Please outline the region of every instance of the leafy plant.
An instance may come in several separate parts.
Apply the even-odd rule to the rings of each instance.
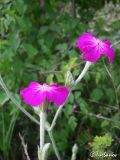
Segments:
[[[95,153],[99,155],[97,156],[95,156],[94,159],[98,159],[102,160],[106,159],[103,157],[101,158],[98,156],[103,154],[103,156],[106,152],[108,154],[112,153],[110,149],[110,148],[112,144],[113,140],[112,136],[108,133],[107,133],[103,136],[94,136],[96,137],[92,140],[94,141],[90,143],[91,149],[92,149],[92,153]],[[107,159],[111,160],[110,159],[112,158],[108,157],[110,158],[107,157]]]

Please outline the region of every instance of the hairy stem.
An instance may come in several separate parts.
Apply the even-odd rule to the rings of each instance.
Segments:
[[[44,145],[42,154],[44,155],[42,155],[43,157],[42,156],[43,160],[47,160],[48,152],[49,146],[50,148],[50,143],[48,143]]]
[[[86,62],[85,66],[83,70],[73,85],[73,86],[77,84],[77,83],[81,81],[81,80],[84,76],[88,70],[90,66],[92,63],[90,62]],[[57,110],[52,122],[52,123],[49,130],[50,131],[53,129],[56,123],[58,117],[61,112],[64,105],[64,104],[60,106],[59,106],[58,110]],[[70,94],[71,93],[69,93],[68,98]],[[67,100],[66,99],[66,101],[67,101]],[[66,102],[65,101],[65,103],[66,103]]]
[[[119,44],[120,42],[120,40],[115,42],[110,46],[112,47]]]
[[[46,117],[46,113],[44,111],[40,111],[40,116],[39,114],[40,118],[40,148],[42,152],[43,150],[44,144],[45,130],[45,125]]]
[[[54,127],[55,125],[58,117],[61,112],[64,105],[60,105],[62,106],[59,106],[58,110],[57,110],[52,122],[50,127],[49,130],[50,132]]]
[[[54,151],[58,160],[61,160],[59,153],[56,146],[55,141],[54,139],[51,131],[48,131],[49,136],[51,140]]]
[[[76,80],[74,85],[78,84],[84,76],[88,70],[90,66],[92,63],[87,61],[84,68],[79,76]]]

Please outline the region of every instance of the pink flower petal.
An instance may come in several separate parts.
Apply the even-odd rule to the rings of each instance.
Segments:
[[[97,48],[91,48],[89,51],[83,52],[82,56],[84,60],[92,62],[97,62],[100,57],[100,54]]]
[[[103,42],[107,45],[108,45],[109,48],[111,46],[111,42],[108,40]]]
[[[79,37],[76,43],[76,47],[77,47],[83,52],[84,51],[86,47],[93,46],[94,48],[94,43],[93,42],[95,38],[90,34],[88,33],[84,33],[83,35]]]
[[[58,104],[58,106],[63,104],[66,100],[66,99],[68,96],[69,92],[68,88],[64,86],[59,86],[61,87],[57,86],[49,85],[52,87],[53,87],[51,91],[47,91],[47,99],[52,102],[54,102],[57,106]]]
[[[29,83],[31,84],[26,88],[21,91],[20,92],[21,97],[22,96],[25,103],[34,107],[34,106],[38,106],[42,104],[46,98],[46,96],[44,92],[39,90],[38,87],[40,86],[39,83],[35,82],[31,82],[33,83]]]
[[[114,58],[114,49],[110,47],[111,43],[110,41],[105,41],[104,44],[104,46],[102,54],[106,55],[108,57],[110,62],[113,62]]]

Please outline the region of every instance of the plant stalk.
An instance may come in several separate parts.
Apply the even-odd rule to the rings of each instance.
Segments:
[[[56,146],[54,138],[53,139],[52,131],[48,131],[49,136],[51,140],[54,151],[58,160],[61,160],[58,150]]]
[[[75,85],[79,83],[84,76],[88,70],[90,66],[92,63],[87,61],[84,68],[79,76],[76,80],[74,84]]]
[[[52,123],[49,129],[48,130],[48,131],[52,131],[52,130],[54,127],[56,123],[58,117],[61,112],[63,107],[64,107],[64,105],[60,105],[62,106],[59,106],[58,110],[57,110],[52,122]]]
[[[84,76],[88,70],[89,68],[92,63],[87,61],[84,68],[79,76],[74,83],[72,87],[73,87],[78,83],[79,83]],[[58,110],[57,110],[52,122],[52,123],[49,130],[50,131],[53,129],[56,123],[56,121],[59,115],[60,114],[65,103],[63,105],[59,106]],[[69,93],[68,98],[70,94],[71,93]],[[66,101],[67,101],[67,100],[66,99]]]
[[[44,111],[40,111],[40,116],[39,114],[40,118],[40,150],[43,151],[44,144],[45,132],[45,125],[46,117],[46,113]]]

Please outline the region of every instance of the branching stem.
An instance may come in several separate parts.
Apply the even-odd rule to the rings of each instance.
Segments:
[[[75,82],[72,87],[73,87],[78,83],[79,83],[84,76],[88,70],[90,66],[92,63],[90,62],[86,62],[85,66],[83,70]],[[63,107],[64,107],[64,105],[67,101],[66,99],[66,101],[63,105],[59,106],[58,110],[57,110],[52,122],[49,130],[50,131],[53,129],[56,123],[58,117],[61,112]],[[68,98],[70,94],[71,93],[69,93]],[[71,92],[71,91],[70,90],[70,92]]]

